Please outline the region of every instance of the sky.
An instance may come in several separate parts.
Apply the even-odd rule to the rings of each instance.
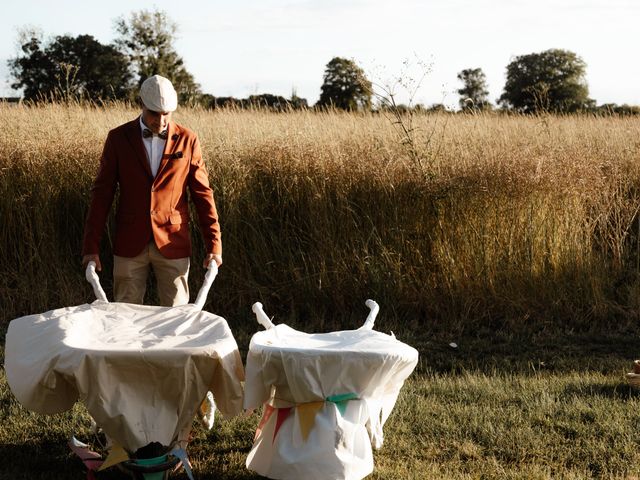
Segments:
[[[135,0],[84,1],[70,0],[44,1],[23,0],[4,3],[0,20],[0,96],[13,96],[6,61],[18,54],[18,31],[26,27],[38,27],[46,36],[91,34],[102,43],[111,43],[115,37],[114,20],[138,10],[155,8],[163,11],[179,26],[175,47],[204,93],[242,98],[252,94],[271,93],[289,98],[293,91],[313,104],[318,100],[326,64],[335,56],[354,59],[374,83],[391,89],[400,101],[429,105],[440,103],[453,107],[458,105],[460,83],[456,75],[465,68],[481,68],[486,76],[492,103],[502,94],[507,66],[516,56],[557,48],[573,51],[586,62],[590,96],[599,104],[611,103],[640,105],[640,64],[638,60],[640,4],[637,0],[326,0],[194,0],[143,2]],[[396,84],[399,77],[409,81],[408,87]]]

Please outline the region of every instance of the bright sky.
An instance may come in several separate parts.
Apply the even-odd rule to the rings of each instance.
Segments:
[[[575,51],[587,64],[587,79],[591,96],[597,103],[640,104],[640,64],[638,60],[640,3],[636,0],[245,0],[236,2],[217,0],[157,0],[153,3],[134,0],[85,1],[73,0],[22,0],[3,3],[0,22],[0,96],[16,95],[10,88],[6,60],[17,53],[17,29],[26,26],[40,27],[45,36],[91,34],[104,44],[114,40],[114,19],[135,10],[159,8],[180,26],[175,46],[204,92],[219,96],[245,97],[257,93],[270,93],[290,97],[293,88],[312,105],[318,100],[325,66],[335,56],[353,58],[364,68],[371,80],[386,83],[401,73],[403,60],[409,59],[414,66],[408,76],[421,77],[419,60],[432,66],[413,101],[427,105],[438,103],[457,106],[458,96],[455,92],[461,85],[456,76],[464,68],[482,68],[486,75],[492,103],[502,93],[507,65],[515,56],[559,48]],[[406,96],[400,88],[397,93],[406,101]]]

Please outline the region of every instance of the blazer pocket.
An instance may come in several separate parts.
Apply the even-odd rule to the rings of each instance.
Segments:
[[[169,222],[171,225],[182,224],[188,223],[189,219],[189,214],[187,213],[174,213],[176,214],[171,214],[169,218]]]

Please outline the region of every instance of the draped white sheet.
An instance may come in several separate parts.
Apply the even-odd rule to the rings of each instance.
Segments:
[[[383,443],[383,426],[394,406],[403,383],[415,368],[419,353],[413,348],[384,333],[365,329],[319,334],[306,334],[281,324],[253,335],[247,357],[244,407],[251,410],[266,402],[263,419],[247,461],[247,467],[268,478],[318,480],[363,478],[374,470],[371,443],[378,449]],[[305,439],[304,424],[309,422],[308,406],[315,404],[313,424]]]
[[[159,442],[167,447],[175,444],[181,431],[188,429],[200,404],[209,390],[213,393],[218,409],[227,417],[241,413],[244,373],[236,342],[225,320],[193,305],[174,307],[146,306],[98,301],[89,304],[57,309],[41,314],[25,316],[11,321],[6,335],[5,366],[8,383],[16,398],[27,408],[40,413],[51,414],[69,410],[78,399],[85,403],[88,411],[109,437],[131,452],[151,442]]]

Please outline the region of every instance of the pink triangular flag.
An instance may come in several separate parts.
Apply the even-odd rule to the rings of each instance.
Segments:
[[[69,446],[74,453],[79,456],[82,461],[87,468],[89,472],[94,471],[99,469],[103,463],[101,455],[89,449],[89,445],[79,441],[73,435],[68,442]]]
[[[275,441],[275,438],[279,430],[283,423],[289,415],[292,408],[293,407],[286,407],[282,408],[278,408],[276,423],[276,424],[272,441]]]
[[[254,441],[260,436],[265,425],[268,421],[275,410],[275,408],[268,404],[264,404],[264,408],[263,415],[256,430]]]

